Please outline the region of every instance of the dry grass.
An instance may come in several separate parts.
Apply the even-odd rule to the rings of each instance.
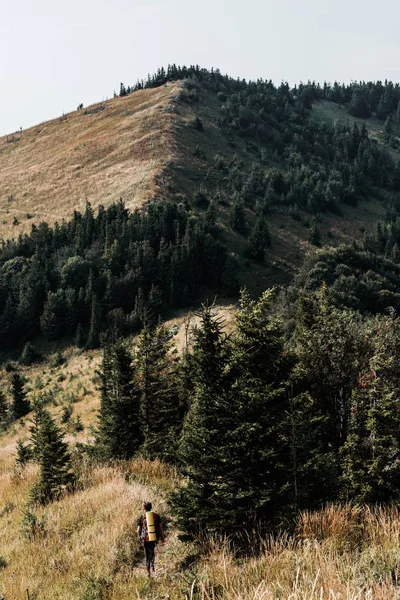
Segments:
[[[104,110],[90,114],[84,114],[85,109],[68,114],[66,120],[56,119],[28,129],[15,137],[19,140],[7,144],[7,137],[0,138],[0,238],[15,237],[21,230],[28,231],[32,224],[45,220],[51,223],[71,216],[75,209],[83,210],[87,198],[95,207],[101,204],[108,205],[122,197],[129,208],[134,208],[160,192],[161,175],[165,162],[173,157],[173,143],[171,133],[173,114],[167,109],[177,84],[171,84],[156,89],[142,90],[123,98],[117,98],[92,106],[89,111],[104,105]],[[20,224],[13,224],[15,216]]]
[[[35,512],[40,527],[22,530],[22,522],[28,492],[37,474],[36,467],[30,466],[18,477],[10,468],[0,470],[0,558],[4,559],[0,581],[0,592],[8,600],[20,600],[29,588],[31,598],[47,600],[125,600],[130,599],[215,600],[394,600],[399,598],[400,541],[400,520],[397,508],[332,506],[315,513],[305,512],[299,515],[294,536],[284,533],[257,541],[254,547],[261,547],[261,552],[247,557],[236,557],[228,540],[212,543],[201,555],[192,544],[179,540],[166,504],[167,494],[179,484],[179,477],[174,469],[160,463],[138,460],[109,466],[83,466],[81,478],[81,490]],[[145,576],[140,546],[135,533],[135,519],[144,498],[153,499],[156,508],[169,523],[167,541],[158,551],[156,577],[149,582]]]
[[[299,517],[296,536],[290,537],[284,534],[264,540],[264,551],[258,556],[239,560],[235,559],[227,543],[215,547],[201,567],[190,598],[237,600],[394,600],[399,598],[400,540],[400,520],[397,508],[379,508],[373,509],[345,506],[330,506],[316,513],[304,513]]]

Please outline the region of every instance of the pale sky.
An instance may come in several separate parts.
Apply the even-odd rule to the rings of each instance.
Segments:
[[[208,68],[213,66],[234,77],[253,79],[261,77],[279,82],[284,79],[292,84],[310,79],[322,82],[387,79],[400,82],[400,2],[395,0],[250,0],[100,0],[0,0],[0,136],[73,111],[81,101],[85,106],[112,96],[113,90],[118,91],[120,82],[130,85],[168,63],[195,64]]]

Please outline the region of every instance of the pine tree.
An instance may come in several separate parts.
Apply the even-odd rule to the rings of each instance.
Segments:
[[[4,393],[0,391],[0,430],[5,429],[6,429],[7,426],[9,421],[9,407]]]
[[[264,217],[258,217],[247,241],[244,253],[245,255],[258,261],[263,261],[266,248],[270,247],[270,237],[267,225]]]
[[[25,445],[22,440],[18,440],[16,446],[17,453],[16,464],[18,467],[22,467],[26,465],[26,463],[33,459],[33,454],[32,447],[29,443]]]
[[[91,315],[90,326],[88,337],[86,344],[86,349],[91,349],[98,348],[100,343],[99,334],[100,336],[100,307],[99,303],[95,294],[93,294],[92,299]]]
[[[24,389],[25,381],[19,373],[14,373],[11,377],[12,410],[12,413],[15,420],[26,415],[30,410],[30,405],[29,401],[26,397],[26,393]]]
[[[177,391],[175,383],[175,368],[170,355],[172,345],[168,331],[162,326],[152,329],[146,325],[139,337],[135,360],[138,383],[141,391],[141,419],[144,437],[142,449],[143,453],[153,459],[157,457],[166,460],[172,460],[176,452],[176,440],[178,439],[182,416],[180,411]]]
[[[56,293],[49,292],[40,320],[41,332],[50,340],[54,340],[60,338],[65,332],[65,319],[67,310],[64,290],[60,289]]]
[[[54,500],[60,497],[64,490],[71,488],[75,481],[75,477],[71,469],[71,462],[67,444],[64,442],[62,432],[50,415],[48,411],[40,407],[36,407],[33,419],[33,424],[31,428],[31,440],[33,457],[39,464],[40,469],[39,478],[31,490],[30,494],[30,498],[32,502],[40,504],[45,504]]]
[[[124,459],[132,457],[138,450],[143,440],[140,410],[140,392],[132,363],[132,358],[131,354],[122,341],[118,340],[112,343],[109,339],[104,341],[103,360],[99,373],[101,381],[101,401],[99,417],[99,424],[96,436],[96,443],[101,455],[108,459],[117,458]]]
[[[394,320],[390,317],[383,317],[373,323],[373,329],[365,332],[365,346],[371,350],[366,355],[360,376],[359,385],[355,387],[352,398],[351,416],[349,426],[349,435],[342,449],[343,469],[342,483],[344,487],[343,492],[344,499],[351,498],[358,502],[387,502],[397,498],[400,492],[400,434],[398,424],[398,415],[400,411],[400,379],[397,360],[400,350],[400,324],[398,319]]]
[[[290,374],[294,365],[294,357],[284,349],[284,338],[281,320],[272,312],[274,289],[265,291],[258,300],[251,300],[246,291],[242,292],[239,309],[235,317],[235,329],[232,338],[232,352],[229,363],[229,373],[232,380],[232,393],[235,400],[235,423],[229,432],[229,438],[232,486],[236,495],[236,526],[251,527],[251,520],[276,518],[284,513],[291,499],[289,492],[290,468],[287,458],[290,450],[287,430],[288,396],[287,392]]]
[[[349,113],[355,117],[364,118],[368,118],[371,114],[370,105],[369,107],[368,101],[364,93],[360,89],[355,89],[352,95],[349,107]]]
[[[239,201],[240,200],[235,200],[232,205],[229,214],[229,224],[233,231],[243,234],[246,230],[246,224],[245,211],[243,202]]]
[[[211,307],[204,307],[200,317],[200,325],[194,332],[194,346],[191,364],[194,369],[192,376],[194,385],[194,393],[189,412],[184,425],[179,454],[187,482],[172,495],[171,503],[182,529],[189,533],[194,534],[206,531],[211,532],[225,529],[230,519],[230,512],[235,510],[235,506],[229,502],[230,494],[234,494],[236,490],[229,488],[230,480],[225,478],[229,462],[228,457],[225,451],[226,446],[225,439],[231,412],[227,398],[224,372],[228,356],[227,342],[222,333],[222,322],[214,317]],[[224,492],[228,492],[229,498],[227,503],[223,502]]]
[[[309,230],[309,239],[310,243],[316,246],[320,246],[321,244],[321,235],[319,230],[315,219],[313,219]]]
[[[35,348],[31,342],[27,342],[24,347],[21,357],[20,362],[24,365],[30,365],[36,361],[37,359],[37,353]]]

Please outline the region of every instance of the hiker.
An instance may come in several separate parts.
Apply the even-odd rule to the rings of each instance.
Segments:
[[[164,542],[164,533],[160,518],[158,514],[152,511],[152,502],[143,502],[142,509],[143,509],[143,513],[138,520],[138,527],[137,529],[140,540],[143,544],[145,552],[147,575],[150,576],[150,571],[155,569],[155,547],[158,541]]]

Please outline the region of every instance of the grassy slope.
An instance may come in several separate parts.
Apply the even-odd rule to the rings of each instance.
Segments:
[[[72,216],[74,209],[83,210],[87,198],[95,207],[101,204],[107,205],[122,197],[129,208],[137,206],[160,191],[159,176],[166,161],[170,159],[173,152],[171,134],[173,116],[168,110],[168,104],[176,86],[172,84],[157,89],[141,91],[123,98],[117,98],[68,114],[66,120],[53,120],[31,128],[16,136],[18,141],[7,142],[7,137],[0,138],[0,237],[14,237],[22,230],[29,231],[31,224],[45,220],[51,222]],[[84,114],[85,110],[95,110],[102,106],[104,110],[90,114]],[[13,225],[14,215],[20,221],[20,225]]]

